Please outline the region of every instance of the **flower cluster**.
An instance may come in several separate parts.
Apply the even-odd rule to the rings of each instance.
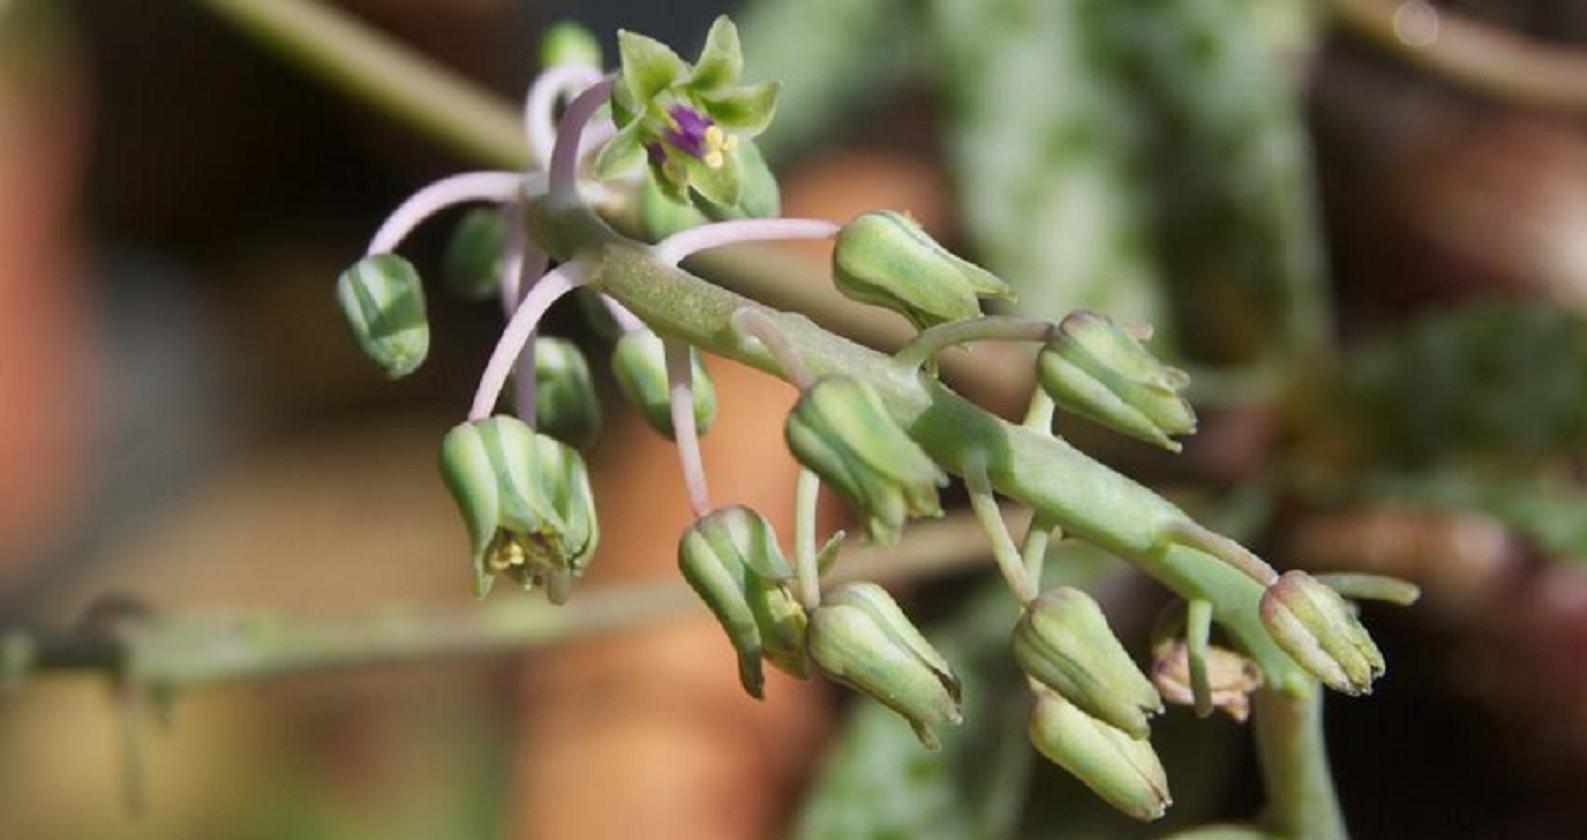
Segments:
[[[1010,634],[1013,655],[1032,687],[1029,737],[1037,749],[1128,815],[1155,820],[1170,804],[1167,778],[1150,742],[1151,718],[1172,702],[1245,719],[1251,694],[1273,673],[1268,689],[1304,693],[1320,682],[1345,693],[1365,693],[1384,670],[1383,658],[1346,600],[1349,587],[1293,571],[1281,576],[1239,545],[1194,523],[1170,504],[1053,441],[1051,411],[1059,406],[1128,436],[1174,451],[1196,423],[1183,393],[1189,378],[1146,350],[1149,331],[1125,329],[1100,313],[1076,312],[1058,323],[981,316],[981,300],[1013,297],[1003,279],[949,251],[901,212],[868,212],[846,223],[775,218],[777,186],[751,143],[773,117],[776,84],[740,84],[743,63],[736,29],[722,17],[692,66],[652,38],[620,32],[620,69],[604,75],[591,40],[565,29],[551,54],[570,60],[548,69],[526,98],[526,125],[535,167],[528,172],[465,174],[428,186],[395,212],[337,284],[337,300],[358,347],[391,378],[407,375],[424,360],[430,339],[420,275],[393,250],[420,219],[464,201],[489,205],[464,217],[445,259],[445,286],[468,300],[496,297],[509,320],[483,374],[469,416],[442,441],[440,469],[468,527],[475,592],[482,598],[499,576],[562,604],[595,555],[600,529],[580,448],[595,443],[602,413],[588,360],[569,340],[537,336],[539,320],[559,298],[585,285],[586,304],[616,334],[609,367],[620,391],[654,429],[675,441],[694,518],[678,539],[678,570],[725,631],[744,691],[758,699],[765,692],[764,662],[802,680],[817,671],[894,709],[931,749],[961,720],[960,684],[953,669],[883,588],[867,581],[824,586],[841,546],[841,531],[816,550],[815,508],[822,483],[843,497],[875,543],[896,544],[913,518],[942,516],[941,490],[958,473],[1021,612]],[[716,310],[668,316],[665,305],[602,284],[613,259],[639,259],[659,287],[678,280],[677,263],[696,251],[739,240],[833,238],[832,279],[841,294],[901,314],[922,332],[893,359],[868,366],[805,359],[810,322],[732,296]],[[785,424],[786,445],[801,467],[791,561],[766,517],[742,505],[711,506],[698,441],[717,415],[714,391],[693,341],[779,373],[802,391]],[[1126,553],[1186,597],[1182,616],[1155,648],[1150,679],[1111,630],[1099,603],[1077,588],[1041,589],[1040,564],[1053,527]],[[1041,341],[1027,428],[1004,428],[978,416],[971,439],[919,406],[945,405],[944,417],[971,410],[934,380],[938,350],[989,338]],[[1010,536],[993,494],[1002,489],[1039,508],[1022,552]],[[1086,469],[1054,478],[1010,455],[1016,437],[1025,450]],[[624,239],[598,215],[604,209],[666,236],[650,244]],[[1030,490],[1041,480],[1067,483],[1059,503]],[[593,245],[555,241],[570,229],[593,229]],[[1214,621],[1230,630],[1231,651],[1208,643]],[[548,271],[550,252],[573,257]],[[562,99],[571,99],[554,131],[551,125]],[[508,412],[497,407],[510,379]]]

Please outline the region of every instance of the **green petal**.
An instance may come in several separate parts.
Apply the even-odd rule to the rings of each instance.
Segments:
[[[735,83],[743,70],[743,61],[737,28],[725,14],[714,21],[688,82],[689,87],[698,91],[707,91]]]
[[[744,135],[753,136],[763,132],[772,120],[780,87],[777,82],[765,82],[756,84],[733,87],[714,92],[702,93],[701,97],[706,113],[725,129],[729,129]]]
[[[619,30],[618,39],[623,81],[634,101],[636,111],[642,109],[644,103],[658,93],[672,86],[684,75],[686,65],[669,47],[654,39],[625,30]]]
[[[743,181],[742,170],[736,154],[726,154],[720,167],[710,167],[704,161],[688,156],[682,156],[688,173],[688,185],[709,201],[719,205],[732,206],[739,201]]]
[[[642,124],[639,120],[630,123],[611,138],[600,151],[594,164],[594,173],[597,178],[606,179],[621,175],[640,164],[645,158]]]

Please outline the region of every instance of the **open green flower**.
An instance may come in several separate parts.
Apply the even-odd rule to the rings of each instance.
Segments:
[[[854,377],[835,375],[820,378],[805,392],[788,417],[785,427],[786,440],[795,458],[841,494],[862,516],[871,539],[884,544],[896,543],[909,516],[941,516],[938,487],[947,483],[946,475],[896,423],[870,385]]]
[[[736,28],[726,16],[717,18],[693,67],[669,48],[653,39],[627,31],[618,32],[621,71],[611,101],[613,119],[619,131],[603,148],[594,164],[597,177],[613,177],[647,160],[656,183],[674,200],[687,201],[691,190],[716,206],[731,207],[739,204],[744,176],[738,153],[740,141],[764,132],[773,115],[778,88],[775,83],[738,84],[744,66]]]
[[[577,451],[546,435],[538,434],[517,418],[500,415],[455,426],[443,440],[440,459],[442,477],[462,512],[470,533],[476,596],[487,595],[497,573],[510,578],[526,590],[543,584],[552,603],[565,603],[574,579],[584,574],[599,539],[593,498],[584,464]]]
[[[793,576],[781,553],[770,523],[748,507],[736,505],[714,510],[692,523],[679,541],[679,567],[686,580],[714,614],[738,654],[740,681],[747,693],[756,698],[763,697],[762,657],[795,677],[806,678],[808,671],[804,649],[806,618],[803,608],[790,596],[785,582]]]

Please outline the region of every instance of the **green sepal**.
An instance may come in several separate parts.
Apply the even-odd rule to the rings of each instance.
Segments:
[[[735,154],[741,171],[741,184],[738,202],[730,207],[713,203],[697,193],[693,194],[693,206],[711,220],[718,221],[741,218],[773,218],[781,215],[780,186],[756,143],[746,139],[741,142]],[[702,218],[699,223],[704,223],[708,219]]]
[[[743,180],[743,172],[737,154],[724,154],[720,166],[712,167],[703,160],[684,155],[676,156],[681,160],[687,175],[688,186],[708,201],[716,205],[731,206],[739,203]]]
[[[777,82],[761,82],[702,93],[700,98],[706,112],[713,120],[725,129],[750,137],[763,133],[774,118],[780,86]]]
[[[534,362],[536,423],[539,431],[577,448],[586,448],[593,444],[601,425],[601,408],[587,360],[581,350],[572,342],[561,338],[538,336],[535,340]]]
[[[639,166],[647,158],[644,146],[644,125],[638,121],[633,121],[621,128],[601,149],[594,162],[594,175],[599,179],[609,179],[623,174]]]
[[[503,274],[503,252],[508,233],[506,220],[498,209],[475,208],[468,211],[456,226],[443,256],[443,281],[449,291],[466,300],[484,300],[498,293]]]
[[[726,15],[720,15],[714,20],[698,58],[686,84],[689,88],[697,90],[711,90],[735,83],[743,71],[743,58],[737,28]]]
[[[663,341],[650,330],[628,332],[620,338],[614,348],[611,360],[612,368],[620,390],[627,399],[638,408],[648,424],[669,438],[674,436],[670,407],[670,397]],[[714,419],[716,408],[714,387],[695,349],[690,347],[695,422],[698,433],[704,435]]]
[[[623,84],[636,112],[643,108],[655,95],[673,86],[684,76],[686,65],[673,50],[656,40],[627,30],[619,30],[617,34]]]
[[[387,253],[367,256],[339,275],[336,288],[337,302],[348,330],[362,352],[391,379],[402,378],[418,368],[427,356],[430,335],[422,286],[418,273],[408,261],[399,255]]]

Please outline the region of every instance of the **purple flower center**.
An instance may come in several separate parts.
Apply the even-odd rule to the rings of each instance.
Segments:
[[[704,157],[707,151],[705,147],[705,131],[714,124],[711,120],[693,109],[682,105],[675,105],[668,112],[674,126],[664,131],[663,136],[667,143],[697,159]]]

